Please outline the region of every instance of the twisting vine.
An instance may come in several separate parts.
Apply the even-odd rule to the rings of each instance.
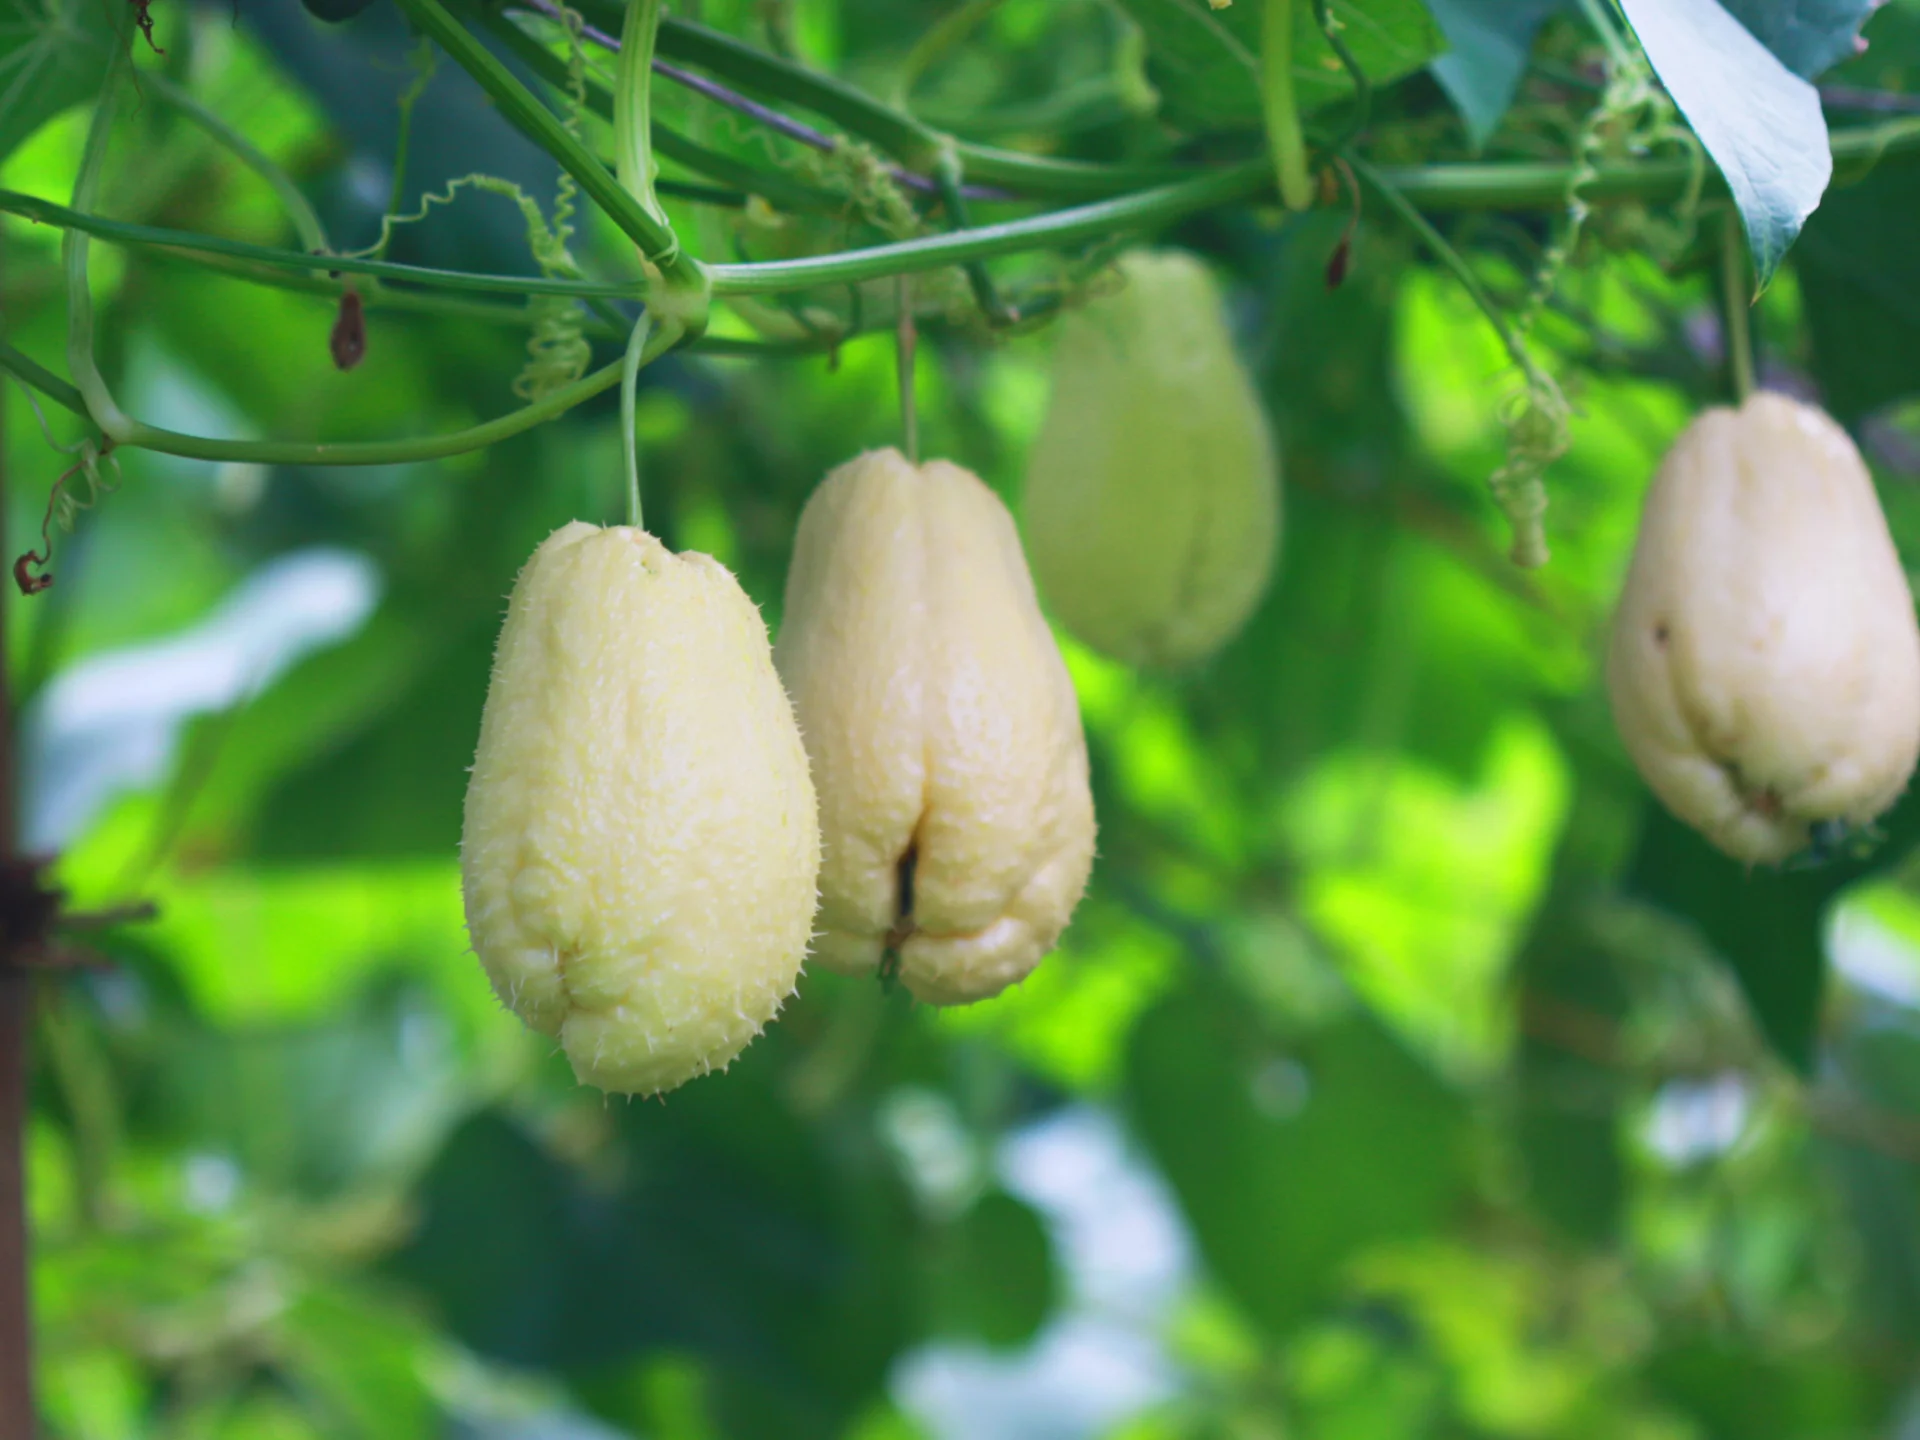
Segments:
[[[478,172],[450,180],[443,191],[422,193],[417,209],[401,214],[409,126],[413,109],[437,67],[431,47],[423,40],[415,55],[416,76],[400,97],[401,121],[392,200],[372,245],[342,258],[384,257],[397,228],[425,221],[436,207],[452,206],[462,189],[491,194],[513,201],[523,217],[530,254],[543,278],[578,280],[585,278],[568,245],[574,234],[578,187],[572,175],[563,169],[558,178],[551,223],[535,199],[510,180]],[[557,294],[531,294],[526,301],[530,327],[527,362],[512,384],[513,393],[523,400],[538,401],[579,380],[591,362],[591,347],[585,336],[582,312],[576,298]],[[555,5],[556,17],[569,40],[567,106],[561,124],[578,141],[586,99],[586,64],[580,15],[563,3]]]
[[[840,253],[704,266],[682,251],[659,209],[622,184],[563,119],[477,38],[472,27],[503,33],[520,58],[541,57],[533,69],[577,97],[579,69],[474,0],[397,0],[407,17],[480,85],[506,118],[557,160],[568,177],[642,251],[641,273],[608,282],[567,278],[562,268],[572,216],[556,205],[555,226],[529,224],[530,246],[548,259],[543,276],[488,275],[290,249],[114,220],[98,212],[98,160],[129,59],[122,48],[108,68],[72,207],[0,190],[0,210],[62,228],[69,300],[68,381],[0,341],[0,367],[93,422],[110,441],[194,458],[278,464],[398,464],[467,452],[542,423],[620,383],[620,363],[561,384],[514,412],[455,433],[346,443],[216,439],[151,427],[119,410],[92,357],[92,309],[85,276],[88,237],[164,251],[171,263],[200,264],[296,288],[321,291],[352,274],[426,287],[584,300],[596,311],[595,334],[630,335],[633,322],[609,300],[643,300],[656,311],[644,358],[678,345],[702,344],[718,353],[816,353],[861,328],[860,288],[903,273],[946,272],[920,296],[978,262],[1035,250],[1101,246],[1218,206],[1260,199],[1275,184],[1269,158],[1183,167],[1070,161],[956,141],[834,79],[680,20],[661,22],[673,59],[844,126],[847,145],[870,145],[910,168],[853,185],[892,240]],[[1690,229],[1710,176],[1699,148],[1689,142],[1687,160],[1645,158],[1650,148],[1683,134],[1671,112],[1653,106],[1627,127],[1626,160],[1611,154],[1620,131],[1583,143],[1575,163],[1414,164],[1360,172],[1483,301],[1484,286],[1423,217],[1422,210],[1563,210],[1569,218],[1543,282],[1545,295],[1578,242],[1588,206],[1678,203],[1682,229]],[[1528,388],[1510,410],[1514,461],[1496,479],[1520,537],[1518,551],[1540,557],[1537,471],[1562,434],[1565,400],[1525,349],[1523,329],[1487,307]],[[775,344],[705,334],[710,300],[744,303],[826,287],[844,288],[852,299],[847,324],[832,315]],[[930,167],[949,146],[971,179],[998,188],[977,198],[1063,206],[929,234],[904,191],[934,185],[911,167]],[[662,152],[733,189],[660,181],[655,189],[737,207],[787,178],[695,144]],[[1839,184],[1894,156],[1920,153],[1920,118],[1834,130],[1831,143]],[[504,307],[373,286],[365,303],[498,318]],[[1022,295],[1023,323],[1058,307],[1043,286]],[[1310,0],[1322,31],[1351,70],[1325,0]],[[613,0],[575,0],[592,20],[610,20]],[[797,209],[813,209],[816,194],[794,185]],[[532,391],[566,379],[565,358]],[[852,171],[871,176],[871,159],[852,154]],[[600,91],[589,82],[588,103],[600,106]],[[1625,43],[1607,29],[1610,49]]]

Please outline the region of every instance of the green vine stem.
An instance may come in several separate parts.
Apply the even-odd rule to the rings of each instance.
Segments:
[[[813,111],[876,145],[910,169],[928,170],[937,158],[946,138],[925,124],[833,76],[822,74],[691,21],[671,16],[662,20],[658,45],[663,55],[718,73],[772,97]],[[586,14],[605,13],[620,0],[586,0],[580,7]]]
[[[713,267],[716,293],[766,293],[891,275],[897,259],[913,260],[910,268],[921,269],[1084,240],[1170,221],[1209,206],[1250,198],[1272,182],[1271,167],[1263,160],[1200,171],[1193,179],[1048,214],[836,256]],[[0,190],[0,211],[122,244],[165,249],[184,259],[200,253],[304,272],[342,271],[443,288],[519,295],[540,294],[645,299],[646,281],[579,281],[452,271],[380,261],[322,257],[184,231],[116,221],[14,191]],[[1425,211],[1560,209],[1574,165],[1524,162],[1379,167],[1374,171],[1407,202]],[[1699,172],[1692,159],[1639,161],[1600,167],[1580,191],[1589,201],[1672,201],[1685,195]],[[1906,119],[1836,132],[1832,138],[1836,188],[1857,182],[1882,161],[1920,158],[1920,119]],[[1725,182],[1714,172],[1702,187],[1701,198],[1725,198]]]
[[[646,298],[655,317],[642,362],[673,345],[698,342],[709,292],[744,296],[863,281],[1153,229],[1198,210],[1255,196],[1273,183],[1273,172],[1262,159],[1186,173],[1181,180],[1050,213],[835,255],[706,269],[664,247],[648,253],[666,259],[665,285],[477,275],[298,252],[107,220],[95,213],[103,158],[128,61],[122,52],[110,65],[71,207],[0,191],[0,210],[61,226],[71,306],[68,345],[73,387],[8,349],[0,365],[94,420],[113,442],[203,459],[326,464],[400,463],[462,453],[531,428],[619,382],[624,360],[556,390],[533,405],[451,435],[341,444],[210,439],[150,427],[120,411],[92,359],[92,304],[86,281],[90,237],[162,248],[180,262],[213,255],[229,271],[236,263],[294,270],[307,285],[318,285],[315,271],[340,270],[435,286],[507,293]],[[635,198],[435,0],[401,0],[535,137],[558,153],[585,189],[622,216],[630,237],[671,243]],[[1551,207],[1563,201],[1572,165],[1359,167],[1425,239],[1440,240],[1419,209]],[[1642,161],[1601,168],[1582,189],[1593,199],[1684,195],[1699,174],[1696,163],[1685,161]],[[1920,154],[1920,120],[1908,119],[1834,135],[1837,183],[1845,183],[1890,156]],[[803,353],[837,344],[843,334],[822,334],[791,345],[717,338],[707,347],[715,354]],[[1547,395],[1552,383],[1488,307],[1536,396]],[[786,62],[761,58],[781,74],[828,83]],[[1477,291],[1471,271],[1447,248],[1438,252]],[[956,146],[950,154],[972,156],[974,148]]]
[[[971,221],[965,192],[963,164],[954,150],[948,148],[939,158],[934,171],[951,233],[962,233],[971,228]],[[990,325],[998,327],[1013,323],[1019,317],[1009,311],[1001,299],[991,275],[982,261],[976,259],[965,265],[966,273],[975,301]]]
[[[1385,174],[1349,151],[1344,157],[1353,168],[1414,232],[1431,254],[1443,264],[1462,286],[1493,328],[1514,365],[1530,379],[1542,374],[1525,345],[1471,267]]]
[[[1313,202],[1313,190],[1304,137],[1295,94],[1293,71],[1294,0],[1264,0],[1261,60],[1261,89],[1266,133],[1282,201],[1289,210],[1306,210]]]
[[[1721,271],[1725,340],[1732,391],[1736,404],[1744,404],[1756,387],[1754,343],[1750,316],[1754,302],[1746,235],[1737,209],[1729,205],[1724,213],[1721,243]]]
[[[477,82],[512,123],[549,154],[608,215],[649,260],[659,264],[668,281],[698,284],[696,262],[681,253],[671,229],[653,216],[541,102],[437,0],[397,0],[411,21],[435,40]]]
[[[1142,192],[1018,220],[980,226],[960,232],[923,237],[831,255],[708,267],[716,295],[763,294],[880,278],[1002,256],[1034,248],[1102,238],[1117,232],[1150,230],[1197,211],[1255,195],[1272,184],[1271,166],[1262,158],[1207,171],[1196,178]]]
[[[380,465],[414,463],[447,458],[487,447],[544,424],[619,384],[625,361],[616,361],[536,401],[490,421],[445,434],[375,441],[339,442],[247,441],[195,436],[150,426],[123,416],[127,438],[117,443],[193,459],[293,465]],[[91,404],[82,393],[10,346],[0,345],[0,367],[85,418],[93,418]],[[667,350],[676,338],[671,332],[656,331],[647,344],[640,363],[649,364]]]
[[[91,237],[81,230],[68,229],[61,239],[68,314],[66,349],[69,370],[85,404],[87,414],[106,437],[118,443],[129,443],[138,423],[120,411],[95,364],[93,311],[89,267]],[[114,46],[90,123],[72,198],[75,211],[88,212],[97,207],[105,163],[123,82],[131,66],[127,48]]]
[[[319,465],[390,464],[438,459],[480,448],[539,425],[618,383],[625,363],[610,365],[498,419],[449,434],[390,441],[330,443],[223,440],[182,434],[142,423],[120,410],[98,369],[93,356],[93,307],[89,279],[89,233],[77,228],[66,230],[63,241],[69,317],[66,353],[81,411],[114,443],[206,460]],[[115,48],[91,121],[74,192],[75,210],[85,211],[97,204],[107,150],[129,64],[126,50]],[[43,384],[47,376],[37,365],[25,372],[9,360],[5,366],[29,383]],[[679,336],[663,328],[661,344],[649,345],[641,363],[656,356]]]
[[[164,75],[155,70],[142,76],[145,89],[203,130],[272,188],[304,248],[315,253],[329,253],[332,247],[323,224],[310,202],[288,173],[234,127]]]
[[[834,121],[850,134],[871,143],[910,169],[928,170],[944,145],[954,146],[972,179],[1042,197],[1067,199],[1110,195],[1179,178],[1180,169],[1157,165],[1104,164],[1042,157],[957,140],[839,80],[690,21],[668,15],[661,22],[657,45],[661,56],[703,68],[732,82]],[[577,7],[602,29],[617,28],[619,0],[579,0]]]
[[[714,150],[676,132],[656,119],[651,126],[652,142],[659,155],[747,194],[757,195],[778,208],[798,212],[836,210],[837,200],[776,170],[761,168]],[[565,61],[501,11],[462,5],[462,9],[547,83],[564,88],[569,80]],[[592,73],[588,74],[587,107],[612,124],[614,117],[612,93]],[[656,180],[656,191],[673,194],[674,182]]]
[[[632,329],[621,365],[620,392],[623,461],[625,470],[627,505],[627,525],[637,529],[644,529],[644,517],[641,494],[637,426],[637,377],[642,366],[652,324],[651,316],[643,311]]]
[[[645,299],[649,287],[644,279],[621,282],[588,281],[456,271],[355,257],[318,255],[172,229],[122,222],[17,192],[0,190],[0,211],[119,244],[168,251],[182,260],[201,254],[308,273],[335,272],[367,275],[441,288],[516,295],[549,294],[591,298]]]
[[[917,331],[911,305],[911,279],[902,274],[895,279],[896,319],[896,365],[904,451],[909,461],[917,466],[920,456],[916,379]]]
[[[1348,151],[1342,156],[1411,229],[1427,249],[1456,278],[1493,329],[1525,382],[1503,418],[1508,430],[1508,458],[1489,481],[1496,500],[1514,530],[1510,557],[1517,566],[1530,569],[1544,565],[1549,557],[1543,522],[1547,501],[1541,475],[1548,464],[1565,452],[1568,444],[1568,406],[1558,384],[1533,357],[1520,333],[1512,326],[1465,259],[1380,172]]]
[[[418,103],[437,72],[437,57],[431,41],[422,34],[416,42],[411,55],[415,73],[398,97],[395,152],[386,215],[404,214],[413,120]],[[383,225],[374,254],[384,259],[390,236],[389,230]]]
[[[679,243],[654,189],[657,166],[653,153],[651,114],[652,61],[661,13],[661,0],[629,0],[617,62],[614,99],[614,131],[617,178],[667,236],[667,249],[647,253],[646,258],[664,266],[679,256]]]
[[[1329,46],[1345,70],[1354,87],[1353,116],[1338,144],[1344,146],[1365,132],[1371,116],[1372,84],[1344,37],[1342,23],[1330,13],[1329,0],[1313,0],[1313,11],[1316,22]]]
[[[1621,70],[1634,69],[1634,57],[1619,29],[1607,0],[1579,0],[1579,5],[1590,27],[1606,48],[1615,67]]]

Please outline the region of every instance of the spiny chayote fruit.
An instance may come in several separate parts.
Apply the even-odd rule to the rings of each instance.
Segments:
[[[462,852],[466,913],[473,944],[500,998],[535,1030],[558,1038],[581,1081],[612,1091],[652,1095],[731,1061],[792,993],[810,935],[819,858],[816,806],[803,746],[758,612],[723,565],[702,554],[675,555],[643,530],[574,523],[550,535],[517,578],[497,650],[467,797]]]
[[[1770,864],[1795,856],[1818,838],[1868,824],[1901,794],[1920,754],[1920,635],[1910,591],[1868,471],[1847,433],[1821,411],[1784,396],[1761,392],[1737,410],[1718,408],[1700,415],[1675,442],[1652,483],[1611,638],[1607,679],[1619,734],[1648,784],[1670,809],[1739,861]]]
[[[1276,446],[1255,388],[1235,349],[1215,283],[1199,260],[1182,252],[1132,252],[1121,262],[1122,288],[1069,313],[1062,321],[1053,359],[1051,400],[1029,464],[1022,510],[1028,549],[1042,593],[1063,625],[1086,644],[1133,665],[1178,666],[1205,658],[1239,631],[1269,583],[1280,526],[1280,481]]]
[[[872,974],[893,955],[904,984],[921,1000],[945,1004],[983,999],[1024,977],[1055,944],[1082,892],[1092,863],[1094,829],[1086,749],[1072,684],[1037,603],[1012,519],[996,496],[974,475],[942,460],[916,466],[891,449],[861,455],[828,476],[809,501],[800,522],[775,659],[792,692],[818,790],[824,846],[816,955],[834,970]]]

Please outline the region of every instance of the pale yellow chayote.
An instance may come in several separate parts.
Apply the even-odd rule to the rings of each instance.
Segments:
[[[1214,281],[1200,260],[1182,251],[1132,252],[1121,261],[1122,288],[1069,313],[1061,322],[1052,363],[1052,395],[1029,464],[1021,510],[1028,550],[1041,592],[1062,624],[1085,643],[1131,665],[1178,666],[1204,659],[1239,631],[1269,584],[1280,527],[1281,497],[1277,451],[1259,395],[1236,351]]]
[[[1752,863],[1781,862],[1809,846],[1816,825],[1864,826],[1892,804],[1905,787],[1920,752],[1920,636],[1910,589],[1868,472],[1849,436],[1823,412],[1781,395],[1761,392],[1737,410],[1718,408],[1700,415],[1676,441],[1652,483],[1610,641],[1608,682],[1619,734],[1650,787],[1678,815],[1735,858]]]
[[[825,964],[848,973],[874,973],[889,949],[897,953],[902,981],[920,999],[943,1004],[985,999],[1025,976],[1055,944],[1083,891],[1093,858],[1094,824],[1085,743],[1072,684],[1037,603],[1013,521],[997,497],[975,475],[942,460],[916,466],[891,449],[864,454],[831,473],[810,499],[799,526],[775,660],[792,693],[818,788],[824,849],[816,955]]]
[[[537,549],[516,583],[498,645],[466,805],[462,860],[468,930],[498,996],[535,1030],[558,1038],[581,1081],[612,1091],[651,1095],[731,1061],[792,993],[811,931],[819,853],[815,798],[793,713],[773,667],[764,621],[725,567],[703,554],[673,554],[644,530],[574,523],[559,529]]]

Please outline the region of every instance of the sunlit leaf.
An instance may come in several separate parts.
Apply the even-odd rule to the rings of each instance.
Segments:
[[[1818,92],[1791,71],[1715,0],[1623,0],[1623,7],[1658,75],[1726,179],[1741,213],[1760,288],[1764,288],[1826,189],[1833,165]]]
[[[1168,1000],[1140,1024],[1129,1068],[1129,1103],[1136,1125],[1175,1191],[1214,1277],[1258,1323],[1274,1330],[1287,1330],[1327,1300],[1350,1261],[1371,1243],[1418,1234],[1442,1217],[1458,1180],[1464,1115],[1455,1096],[1372,1020],[1357,1014],[1290,1045],[1270,1039],[1203,989]]]

